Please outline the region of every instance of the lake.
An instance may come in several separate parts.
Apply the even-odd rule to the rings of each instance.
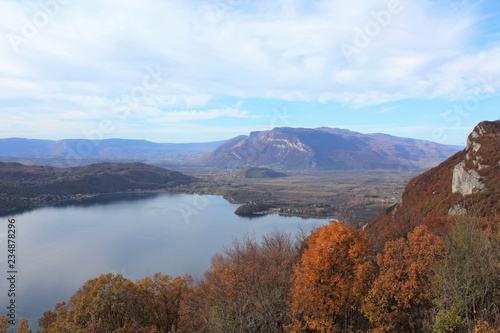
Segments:
[[[17,318],[28,317],[33,328],[44,310],[52,310],[57,302],[66,301],[87,280],[109,272],[122,274],[133,281],[160,272],[171,276],[189,274],[201,278],[205,270],[209,268],[211,256],[230,244],[235,237],[241,238],[246,235],[259,236],[274,230],[281,230],[296,234],[300,226],[308,231],[329,221],[325,220],[273,215],[251,218],[236,216],[234,212],[238,205],[232,204],[221,197],[180,194],[158,194],[154,195],[139,195],[106,196],[87,200],[80,203],[41,208],[26,212],[0,217],[3,221],[0,231],[0,267],[3,273],[7,273],[7,225],[9,219],[15,219],[17,263],[16,290]],[[8,299],[5,284],[7,278],[2,278],[1,289],[1,315],[5,315]]]

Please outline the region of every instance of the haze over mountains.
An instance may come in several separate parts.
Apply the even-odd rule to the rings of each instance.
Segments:
[[[384,134],[363,134],[347,130],[322,127],[315,129],[283,127],[265,131],[259,131],[218,142],[176,144],[172,143],[155,143],[143,140],[111,139],[96,141],[74,139],[54,141],[13,138],[0,139],[0,161],[15,161],[23,163],[63,166],[85,165],[97,162],[144,162],[154,164],[183,164],[230,169],[238,169],[246,167],[265,167],[283,170],[315,169],[319,170],[368,169],[428,168],[436,165],[458,151],[460,147],[444,145],[428,141],[396,137]]]
[[[15,138],[0,139],[0,161],[16,161],[26,163],[31,162],[45,165],[66,166],[86,165],[97,162],[146,162],[159,163],[163,162],[186,163],[190,159],[212,150],[225,141],[201,143],[156,143],[144,140],[111,139],[101,140],[72,139],[56,140],[58,141]]]

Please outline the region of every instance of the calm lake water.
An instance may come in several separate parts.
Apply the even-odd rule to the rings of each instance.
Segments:
[[[0,266],[2,273],[7,273],[7,220],[16,219],[17,273],[16,290],[17,318],[28,317],[33,325],[45,310],[52,310],[57,302],[65,301],[87,280],[108,272],[119,273],[134,281],[158,272],[174,276],[188,274],[201,278],[205,270],[209,268],[210,258],[224,246],[229,245],[236,236],[255,235],[258,239],[262,234],[275,230],[284,230],[296,235],[300,226],[306,230],[325,224],[328,220],[306,219],[274,215],[252,218],[239,217],[233,213],[238,205],[231,204],[221,197],[178,194],[161,194],[145,196],[128,196],[94,199],[81,203],[57,207],[42,208],[27,212],[0,217],[2,221],[0,232]],[[8,300],[6,286],[6,278],[2,278],[0,297],[1,314],[5,314]]]

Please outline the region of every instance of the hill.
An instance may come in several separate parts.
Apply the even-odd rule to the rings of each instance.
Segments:
[[[238,177],[250,179],[248,178],[256,178],[260,179],[265,178],[279,178],[286,177],[288,176],[284,173],[275,171],[267,168],[247,167],[246,167],[238,173]]]
[[[211,151],[221,144],[222,141],[202,143],[156,143],[144,140],[109,139],[101,140],[67,139],[58,141],[15,138],[0,139],[0,161],[24,161],[36,164],[62,166],[88,165],[94,162],[129,162],[136,161],[186,163],[191,158]]]
[[[436,167],[412,179],[405,188],[400,202],[388,210],[382,213],[369,222],[366,229],[378,243],[382,243],[386,240],[405,235],[409,231],[419,224],[426,224],[438,228],[445,226],[449,217],[459,215],[469,215],[492,218],[496,220],[500,217],[500,121],[486,121],[478,124],[468,137],[466,148],[451,157]]]
[[[201,158],[199,162],[212,167],[233,169],[242,168],[247,166],[289,170],[311,169],[326,170],[373,169],[428,168],[436,165],[460,149],[456,147],[438,144],[432,142],[398,137],[382,134],[363,134],[347,130],[327,128],[308,129],[304,128],[291,128],[283,127],[265,131],[252,132],[247,136],[239,136],[229,140]]]
[[[186,186],[196,181],[196,178],[174,171],[139,163],[126,164],[112,163],[100,163],[82,167],[58,168],[47,166],[27,166],[17,163],[6,163],[0,162],[0,213],[12,210],[29,208],[57,203],[62,201],[75,199],[91,195],[136,191],[147,191]]]

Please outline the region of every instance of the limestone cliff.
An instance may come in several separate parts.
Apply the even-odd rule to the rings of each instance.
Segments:
[[[475,169],[466,170],[464,162],[459,162],[455,167],[453,171],[452,186],[452,192],[455,193],[459,192],[463,195],[469,195],[475,192],[479,191],[484,190],[484,184],[481,182],[479,174]]]
[[[424,223],[445,224],[450,215],[471,215],[485,217],[500,218],[500,121],[485,121],[478,124],[467,138],[467,144],[464,150],[454,155],[438,166],[425,172],[411,180],[403,192],[402,199],[398,204],[370,221],[366,228],[374,238],[380,240],[403,236],[417,225]]]
[[[467,145],[465,151],[465,160],[456,165],[453,172],[452,187],[452,193],[460,193],[463,195],[469,195],[474,193],[483,191],[485,188],[483,181],[480,176],[479,171],[493,167],[500,162],[495,160],[499,157],[497,155],[489,156],[488,161],[491,164],[487,164],[481,148],[483,143],[491,145],[492,142],[493,144],[498,143],[499,134],[496,128],[491,123],[483,122],[476,127],[467,139]],[[491,142],[483,142],[488,138],[492,138]]]

